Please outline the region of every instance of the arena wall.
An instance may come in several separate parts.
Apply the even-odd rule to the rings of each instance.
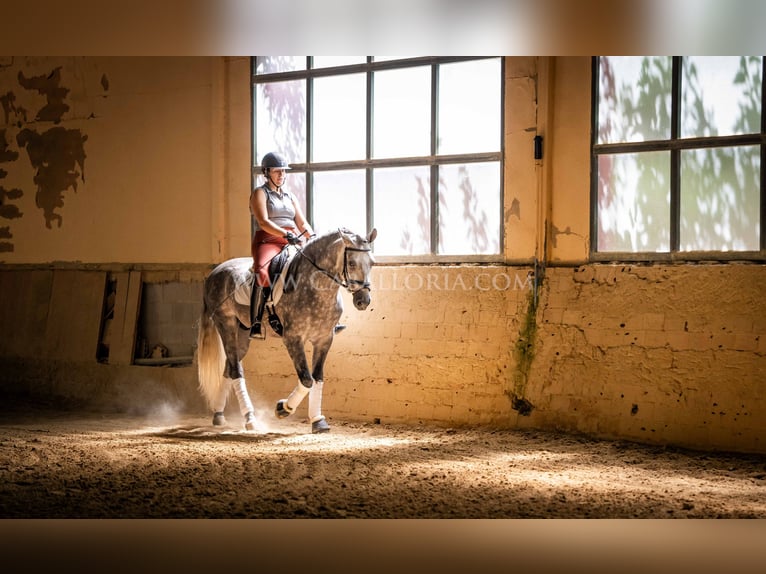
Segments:
[[[406,264],[382,260],[373,272],[373,303],[364,313],[355,310],[345,295],[347,330],[337,337],[326,367],[325,410],[330,418],[413,424],[554,429],[594,436],[720,450],[766,453],[766,314],[764,265],[755,263],[597,263],[589,261],[590,58],[506,58],[505,187],[505,249],[502,260],[462,264]],[[249,253],[248,197],[251,180],[249,58],[3,58],[0,63],[0,94],[5,94],[0,139],[2,203],[0,267],[0,391],[3,395],[104,410],[179,411],[206,413],[196,389],[193,341],[202,279],[217,261]],[[297,380],[279,339],[254,342],[244,364],[254,402],[270,417],[274,402],[288,393]],[[36,186],[32,132],[43,138],[68,133],[75,151],[54,150],[52,158],[66,167],[47,188]],[[543,135],[544,159],[532,158],[534,135]],[[161,341],[162,337],[171,356],[147,356]],[[152,328],[141,326],[149,314]]]

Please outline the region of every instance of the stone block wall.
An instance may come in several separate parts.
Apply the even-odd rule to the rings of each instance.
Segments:
[[[552,429],[659,444],[753,452],[766,452],[766,303],[763,299],[766,271],[762,265],[626,265],[595,264],[547,269],[535,299],[530,267],[376,267],[372,306],[361,313],[348,306],[343,319],[350,327],[335,339],[326,367],[325,408],[327,415],[350,419],[460,426],[470,425]],[[287,395],[297,380],[281,342],[274,337],[254,344],[245,364],[251,390],[268,408]]]

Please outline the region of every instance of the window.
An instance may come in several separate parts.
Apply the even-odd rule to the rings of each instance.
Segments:
[[[597,57],[593,65],[592,198],[591,247],[593,258],[633,257],[637,259],[688,258],[763,258],[766,242],[764,207],[765,201],[766,122],[764,118],[764,57]]]
[[[502,202],[503,63],[500,57],[415,57],[411,58],[266,56],[253,58],[254,174],[258,174],[261,157],[272,150],[284,153],[291,167],[287,185],[301,200],[308,218],[318,233],[344,225],[362,234],[376,226],[380,233],[374,247],[376,255],[403,260],[446,260],[491,259],[502,254]]]

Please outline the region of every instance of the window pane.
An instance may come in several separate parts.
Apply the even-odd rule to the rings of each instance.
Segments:
[[[306,99],[305,80],[298,81],[264,83],[255,85],[255,108],[254,119],[256,126],[256,160],[260,166],[260,160],[267,152],[276,151],[282,153],[289,162],[306,163]]]
[[[439,221],[440,225],[439,244],[439,254],[495,254],[500,252],[500,163],[489,163],[441,166],[439,170]]]
[[[375,243],[375,252],[384,255],[410,255],[427,254],[431,252],[430,243],[431,210],[430,191],[430,168],[426,166],[419,167],[375,169],[373,175],[375,227],[383,231]]]
[[[366,231],[366,195],[365,170],[351,170],[346,171],[318,172],[314,174],[313,180],[314,204],[313,225],[317,233],[322,233],[340,227],[346,227],[363,235]]]
[[[312,161],[317,162],[364,159],[366,155],[366,74],[352,74],[332,77],[314,79],[313,132],[313,154]]]
[[[598,143],[611,143],[645,141],[668,139],[671,134],[672,57],[601,57],[599,69],[599,118]]]
[[[255,74],[265,74],[287,72],[301,70],[305,70],[307,58],[304,56],[261,56],[255,58]]]
[[[430,155],[431,121],[431,67],[417,67],[391,71],[374,73],[374,133],[373,157],[380,158],[419,156]]]
[[[364,64],[367,60],[367,56],[313,56],[312,68],[320,68],[359,64]]]
[[[718,148],[683,151],[681,155],[681,201],[680,246],[681,251],[706,250],[758,250],[760,243],[760,150],[757,145],[731,148]]]
[[[761,69],[762,57],[683,57],[682,106],[682,137],[708,137],[760,132],[761,118],[761,94],[762,90]]]
[[[620,252],[652,252],[669,251],[670,195],[670,152],[653,152],[598,156],[598,250]]]
[[[303,173],[289,173],[286,178],[285,183],[285,188],[295,195],[305,215],[307,209],[306,198],[306,175]]]
[[[501,84],[501,59],[490,59],[441,65],[439,69],[439,99],[438,154],[448,154],[499,151],[501,146],[501,115],[502,111]]]

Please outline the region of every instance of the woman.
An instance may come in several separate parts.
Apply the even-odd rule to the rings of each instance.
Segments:
[[[262,172],[266,180],[263,185],[254,189],[250,197],[250,210],[256,230],[251,245],[256,283],[251,305],[251,323],[250,338],[259,338],[263,336],[261,321],[266,298],[266,290],[270,287],[269,270],[270,261],[289,243],[299,244],[302,237],[309,238],[313,236],[314,232],[304,215],[298,201],[292,193],[283,189],[288,165],[285,159],[279,153],[269,152],[263,158],[261,164]]]

